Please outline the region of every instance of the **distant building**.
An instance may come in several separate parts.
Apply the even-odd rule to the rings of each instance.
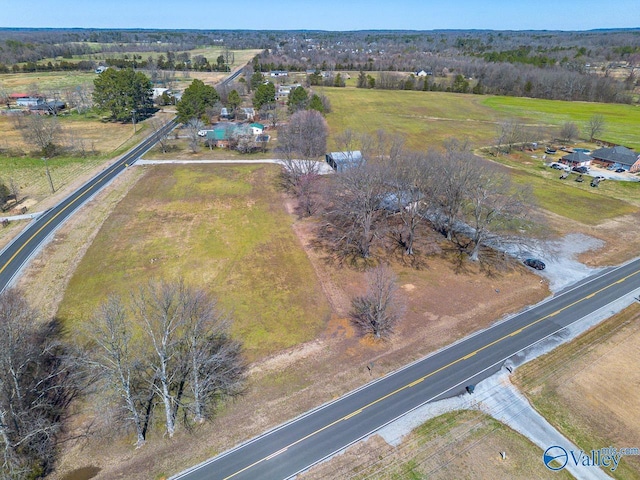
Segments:
[[[276,70],[272,70],[274,71],[270,71],[269,74],[272,77],[284,77],[288,76],[288,71]]]
[[[29,107],[29,111],[40,114],[54,114],[65,108],[66,108],[66,104],[61,101],[48,101],[50,102],[45,102],[34,105]]]
[[[361,151],[345,151],[343,152],[331,152],[325,155],[325,160],[335,171],[340,172],[352,167],[359,165],[365,161],[362,155]]]
[[[16,100],[16,104],[21,107],[32,107],[43,104],[45,102],[44,98],[40,97],[21,97]]]
[[[250,130],[253,135],[260,135],[263,133],[264,129],[264,125],[259,123],[251,123],[249,126]]]

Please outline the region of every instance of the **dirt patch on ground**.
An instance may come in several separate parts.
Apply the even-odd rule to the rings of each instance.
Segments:
[[[640,237],[637,233],[637,226],[640,220],[640,212],[607,220],[598,225],[585,225],[561,216],[547,212],[546,217],[551,228],[561,236],[570,234],[581,233],[600,240],[604,243],[602,248],[588,251],[578,255],[577,260],[590,267],[601,267],[617,265],[636,257],[640,251]]]

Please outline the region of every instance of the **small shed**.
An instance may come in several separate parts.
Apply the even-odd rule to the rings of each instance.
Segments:
[[[362,151],[354,151],[332,152],[325,155],[326,162],[337,172],[341,172],[349,168],[359,165],[365,161],[361,152]]]

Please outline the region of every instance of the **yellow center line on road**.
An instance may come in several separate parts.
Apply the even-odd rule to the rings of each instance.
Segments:
[[[605,286],[600,289],[530,323],[509,334],[507,334],[479,348],[474,351],[443,366],[375,400],[353,412],[342,417],[293,442],[277,452],[278,454],[322,432],[343,421],[345,421],[361,413],[365,410],[399,393],[420,383],[430,377],[435,375],[440,372],[472,357],[478,353],[522,332],[527,329],[568,309],[587,299],[589,299],[602,292],[640,273],[640,269],[617,281]],[[223,480],[228,480],[252,468],[257,465],[274,457],[275,453],[263,458],[224,478]]]
[[[7,267],[21,252],[24,248],[52,222],[60,215],[79,200],[91,189],[95,186],[95,183],[88,186],[74,199],[66,206],[57,213],[50,219],[25,241],[0,269],[0,275]],[[114,171],[124,163],[123,159],[106,170],[105,171],[106,176]]]

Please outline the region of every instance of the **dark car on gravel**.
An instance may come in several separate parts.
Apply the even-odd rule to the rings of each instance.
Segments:
[[[587,167],[583,166],[577,166],[573,168],[573,171],[583,174],[585,174],[589,171]]]
[[[528,266],[537,270],[544,270],[546,266],[545,263],[538,259],[530,258],[526,259],[525,259],[523,263]]]

